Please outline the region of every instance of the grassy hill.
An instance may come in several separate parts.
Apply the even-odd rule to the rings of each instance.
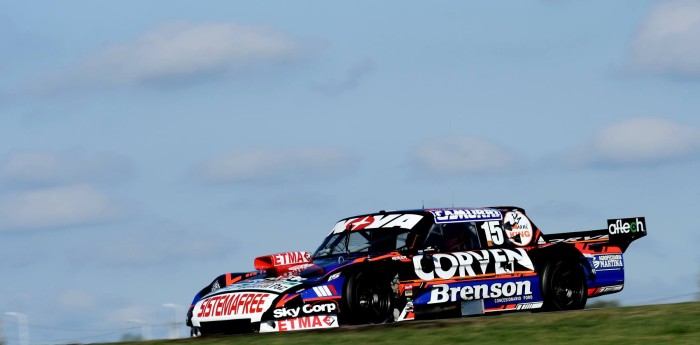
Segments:
[[[700,344],[700,302],[644,306],[551,313],[522,313],[494,316],[430,321],[408,322],[397,324],[350,327],[337,330],[245,335],[152,341],[147,345],[200,345],[257,344],[271,345],[282,344],[344,345],[415,344],[539,344],[646,344]],[[125,345],[134,343],[119,343]]]

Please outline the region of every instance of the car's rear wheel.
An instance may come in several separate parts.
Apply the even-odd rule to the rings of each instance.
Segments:
[[[587,298],[587,284],[585,275],[582,267],[580,263],[574,260],[555,260],[546,265],[541,276],[543,300],[544,300],[543,309],[547,311],[570,310],[580,309],[584,308]]]
[[[375,274],[370,274],[363,272],[358,272],[351,275],[348,280],[346,286],[346,299],[349,315],[347,314],[349,323],[382,323],[391,322],[393,317],[391,279],[387,275]]]

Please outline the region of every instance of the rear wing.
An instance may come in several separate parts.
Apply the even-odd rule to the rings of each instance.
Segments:
[[[608,242],[613,245],[618,246],[624,252],[632,242],[647,235],[646,226],[646,221],[644,217],[637,217],[633,218],[607,219],[608,229],[593,230],[543,235],[544,240],[548,242],[557,243],[592,242],[596,243],[601,242]]]

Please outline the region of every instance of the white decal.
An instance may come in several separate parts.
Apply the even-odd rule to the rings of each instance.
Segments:
[[[310,305],[308,304],[301,307],[291,308],[289,309],[285,308],[275,309],[273,313],[275,318],[281,318],[298,317],[302,312],[305,314],[326,313],[326,314],[334,312],[337,308],[336,303],[328,303],[324,304],[314,304]]]
[[[598,271],[602,271],[606,270],[622,268],[624,266],[622,256],[621,254],[608,254],[606,255],[596,255],[592,257],[593,268]]]
[[[549,240],[550,242],[555,243],[569,243],[583,241],[587,241],[604,240],[608,239],[609,236],[606,234],[602,235],[584,236],[558,239],[554,238]],[[563,235],[565,234],[560,234]]]
[[[435,223],[443,223],[468,222],[478,220],[500,220],[502,216],[501,212],[494,209],[442,209],[438,210],[429,210],[435,216]]]
[[[459,287],[451,287],[446,284],[441,284],[433,286],[428,304],[473,300],[504,297],[532,295],[530,281],[518,281],[516,282],[499,283],[487,284],[471,285]]]
[[[221,289],[216,292],[229,291],[254,290],[258,290],[281,293],[294,287],[301,285],[302,283],[297,281],[283,280],[275,280],[274,278],[270,280],[264,279],[258,279],[246,281],[239,282],[228,286]]]
[[[313,291],[315,292],[317,296],[322,297],[326,297],[333,296],[333,292],[330,290],[328,286],[324,285],[322,286],[313,287]]]
[[[413,315],[414,310],[413,303],[411,302],[407,302],[404,308],[396,321],[398,322],[402,321],[413,320],[414,318],[414,313]]]
[[[515,248],[514,250],[508,249],[495,249],[465,252],[460,252],[437,254],[432,255],[433,265],[424,268],[421,263],[424,255],[417,255],[413,257],[414,268],[417,275],[421,280],[446,279],[451,279],[457,277],[473,277],[484,274],[512,274],[519,270],[525,270],[530,271],[534,270],[534,266],[527,253],[523,248]]]
[[[481,227],[483,229],[486,236],[487,240],[489,246],[494,245],[501,245],[504,243],[503,234],[499,225],[499,221],[490,221],[488,222],[484,222]]]
[[[530,303],[521,303],[516,305],[516,310],[528,310],[541,308],[543,304],[543,302],[534,302]]]
[[[276,295],[267,293],[245,292],[224,294],[206,298],[198,302],[195,307],[193,312],[198,324],[201,321],[212,321],[230,319],[249,318],[254,319],[253,315],[257,316],[258,321],[262,313],[270,307]]]
[[[509,212],[504,216],[503,223],[503,227],[510,241],[516,245],[521,246],[526,246],[531,242],[534,232],[531,222],[525,215],[519,212]]]
[[[405,229],[412,229],[423,217],[422,215],[412,214],[389,214],[385,215],[373,215],[365,216],[339,221],[334,227],[331,234],[341,233],[349,229],[352,231],[366,229],[386,228],[399,227]]]
[[[296,318],[292,318],[274,321],[263,322],[260,326],[260,332],[280,332],[301,330],[314,329],[321,329],[338,327],[337,315],[314,315],[312,316],[305,316]]]
[[[640,232],[641,233],[646,233],[645,228],[644,219],[642,216],[642,221],[638,218],[619,219],[613,220],[608,220],[608,230],[611,235],[634,233]]]
[[[622,290],[624,286],[622,285],[616,285],[612,286],[609,286],[601,287],[599,291],[597,292],[602,293],[617,292]]]

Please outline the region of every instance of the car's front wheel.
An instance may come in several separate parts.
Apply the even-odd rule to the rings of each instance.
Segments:
[[[364,272],[358,272],[349,276],[345,289],[346,302],[348,309],[348,319],[350,323],[382,323],[391,322],[393,318],[391,280],[388,275],[376,274],[371,274]]]
[[[555,260],[546,264],[541,277],[543,298],[544,302],[543,306],[543,310],[550,311],[583,309],[587,299],[587,281],[582,267],[580,263],[574,260]]]

